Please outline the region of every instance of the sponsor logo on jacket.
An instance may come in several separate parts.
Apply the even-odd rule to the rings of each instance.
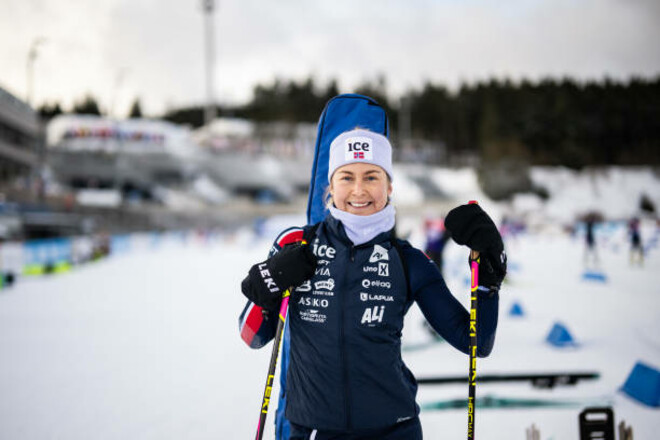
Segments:
[[[360,297],[361,301],[385,301],[389,302],[394,301],[394,296],[390,295],[370,294],[365,292],[361,292]]]
[[[385,262],[378,262],[378,267],[372,266],[364,266],[363,268],[363,272],[368,273],[376,273],[380,276],[388,277],[389,275],[389,264]]]
[[[334,259],[336,252],[335,248],[324,244],[319,246],[319,241],[320,240],[316,239],[313,245],[313,252],[317,257],[321,258]]]
[[[362,282],[362,288],[379,287],[389,289],[391,288],[391,283],[388,281],[375,280],[363,279]]]
[[[308,292],[312,290],[311,282],[312,281],[308,280],[304,282],[299,286],[295,289],[298,292]]]
[[[325,323],[327,319],[327,315],[320,313],[315,308],[310,310],[301,310],[299,314],[301,320],[314,323]]]
[[[364,311],[361,320],[361,324],[367,324],[371,326],[376,322],[381,323],[384,315],[385,306],[374,306],[372,307],[367,307]]]
[[[376,244],[372,253],[369,260],[370,263],[374,263],[383,260],[389,260],[389,257],[387,249],[377,244]]]
[[[299,301],[298,302],[299,305],[301,305],[320,308],[327,308],[330,302],[326,299],[321,298],[321,299],[317,298],[307,297],[301,297]]]
[[[315,282],[314,284],[314,288],[318,290],[323,289],[329,290],[333,290],[335,285],[335,282],[333,278],[328,278],[330,279]]]
[[[330,270],[326,267],[317,267],[317,269],[315,271],[315,275],[328,276],[330,276],[331,275]]]

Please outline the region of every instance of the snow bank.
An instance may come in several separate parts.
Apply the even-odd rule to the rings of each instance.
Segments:
[[[551,198],[539,207],[548,218],[564,223],[572,223],[579,216],[592,211],[600,212],[608,219],[625,219],[640,214],[640,203],[643,196],[647,197],[657,209],[660,205],[660,180],[650,167],[631,168],[615,167],[587,170],[580,172],[564,168],[548,167],[532,167],[531,177],[534,184],[547,190]],[[526,205],[529,209],[530,195],[519,196],[514,199],[514,206]]]

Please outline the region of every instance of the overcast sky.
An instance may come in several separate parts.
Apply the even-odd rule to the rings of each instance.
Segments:
[[[429,81],[455,87],[459,84],[494,77],[515,79],[570,76],[580,80],[610,77],[624,81],[634,75],[650,78],[660,74],[660,0],[263,0],[216,0],[215,22],[215,98],[221,102],[241,103],[250,99],[254,84],[272,83],[274,78],[302,79],[312,75],[320,85],[335,77],[342,92],[349,92],[360,83],[384,74],[391,97]],[[140,98],[144,112],[154,116],[172,107],[200,104],[205,100],[204,31],[201,0],[0,0],[0,86],[25,99],[27,92],[27,60],[30,47],[38,37],[46,40],[38,46],[34,69],[33,103],[59,101],[66,108],[89,92],[99,100],[103,109],[124,117],[133,99]]]

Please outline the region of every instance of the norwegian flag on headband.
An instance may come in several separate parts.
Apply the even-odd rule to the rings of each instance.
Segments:
[[[354,159],[364,159],[365,157],[364,152],[354,152]]]

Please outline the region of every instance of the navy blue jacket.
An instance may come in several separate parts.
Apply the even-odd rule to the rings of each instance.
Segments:
[[[296,288],[289,304],[290,354],[287,378],[287,419],[299,425],[322,430],[345,431],[376,429],[392,425],[416,416],[420,410],[415,401],[417,383],[401,359],[401,336],[405,314],[415,300],[433,328],[452,345],[467,354],[469,345],[469,313],[451,294],[435,264],[407,242],[399,240],[400,255],[393,243],[392,232],[382,233],[364,245],[354,246],[346,235],[340,222],[329,215],[318,227],[315,238],[310,243],[319,262],[316,274],[311,280]],[[492,350],[497,322],[498,296],[485,294],[479,296],[478,356],[486,356]],[[251,333],[250,346],[261,346],[271,337],[277,320],[258,309],[261,318],[257,326],[247,330],[251,317],[256,317],[255,304],[248,304],[240,319],[242,334]],[[407,266],[410,290],[407,285],[402,256]],[[282,241],[276,241],[275,251]]]

